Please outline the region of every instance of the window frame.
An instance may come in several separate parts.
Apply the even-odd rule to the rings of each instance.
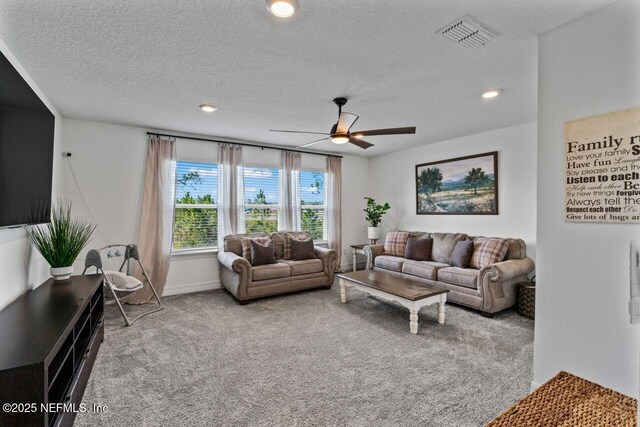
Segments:
[[[299,173],[306,172],[312,172],[321,173],[324,175],[323,182],[323,205],[305,205],[301,203],[301,216],[303,210],[322,210],[323,214],[323,238],[320,240],[314,240],[314,243],[324,244],[328,244],[327,233],[326,215],[327,211],[327,193],[326,184],[327,172],[325,169],[309,168],[301,168]]]
[[[177,184],[178,174],[177,172],[179,163],[195,163],[200,164],[215,165],[217,171],[219,168],[219,163],[217,160],[209,159],[203,160],[190,157],[176,159],[176,174],[174,204],[173,212],[174,216],[172,227],[172,241],[171,256],[179,256],[217,253],[219,249],[217,242],[212,246],[195,247],[187,248],[182,248],[176,249],[173,247],[174,243],[175,223],[176,211],[179,209],[215,209],[217,212],[218,206],[217,202],[213,204],[180,204],[176,202],[177,198]],[[218,184],[216,176],[216,188]]]

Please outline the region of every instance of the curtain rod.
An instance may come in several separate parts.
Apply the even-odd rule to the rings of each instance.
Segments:
[[[154,132],[146,132],[147,135],[152,135],[165,137],[185,139],[190,140],[211,142],[220,143],[233,144],[237,145],[253,147],[263,149],[272,149],[282,151],[286,151],[330,157],[344,158],[342,155],[329,154],[302,150],[283,148],[265,145],[238,142],[224,141],[220,140],[186,136],[167,134],[160,133]]]

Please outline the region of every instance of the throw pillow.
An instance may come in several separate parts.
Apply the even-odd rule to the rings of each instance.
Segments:
[[[492,238],[478,238],[474,245],[474,250],[470,265],[472,268],[481,269],[488,265],[502,261],[506,255],[508,248],[508,239]]]
[[[420,261],[431,261],[431,256],[433,241],[433,239],[429,238],[418,239],[411,236],[407,241],[404,253],[404,258]]]
[[[283,254],[285,260],[292,260],[291,249],[291,244],[292,240],[306,240],[312,237],[305,233],[285,233],[284,249]]]
[[[386,235],[384,246],[384,254],[389,255],[403,257],[405,252],[405,248],[408,240],[410,236],[410,232],[391,232]]]
[[[291,241],[291,250],[292,260],[301,260],[312,259],[316,258],[315,253],[314,243],[312,238],[304,240],[297,240],[295,239]]]
[[[251,254],[251,245],[250,243],[252,239],[259,243],[264,244],[271,240],[269,236],[265,236],[263,237],[243,237],[241,243],[242,241],[242,256],[250,262],[252,261]]]
[[[251,239],[250,243],[251,249],[251,265],[256,266],[268,264],[276,264],[273,241],[270,240],[263,245],[255,240],[257,239]]]
[[[457,242],[451,257],[451,265],[455,267],[466,268],[470,266],[471,259],[474,251],[474,242],[471,240],[465,240]]]

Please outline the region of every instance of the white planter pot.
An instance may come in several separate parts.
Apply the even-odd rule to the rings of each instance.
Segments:
[[[50,273],[56,281],[69,279],[71,274],[73,273],[73,266],[69,266],[67,267],[61,267],[55,268],[51,267],[50,269]]]
[[[380,237],[380,227],[373,227],[369,226],[368,229],[368,239],[373,240],[378,240]]]

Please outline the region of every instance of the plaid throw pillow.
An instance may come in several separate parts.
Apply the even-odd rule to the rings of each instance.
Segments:
[[[470,268],[481,269],[488,265],[502,261],[506,255],[508,248],[508,239],[490,238],[478,238],[474,245],[474,251],[471,259]]]
[[[271,240],[269,236],[263,237],[256,237],[252,238],[248,237],[242,237],[242,256],[246,259],[251,263],[252,262],[251,249],[251,239],[262,245],[264,245]]]
[[[386,235],[384,246],[384,252],[386,255],[399,256],[401,257],[404,256],[405,250],[410,234],[409,232],[391,232]]]
[[[305,233],[285,233],[284,248],[284,260],[292,260],[292,247],[291,240],[306,240],[312,237]]]

